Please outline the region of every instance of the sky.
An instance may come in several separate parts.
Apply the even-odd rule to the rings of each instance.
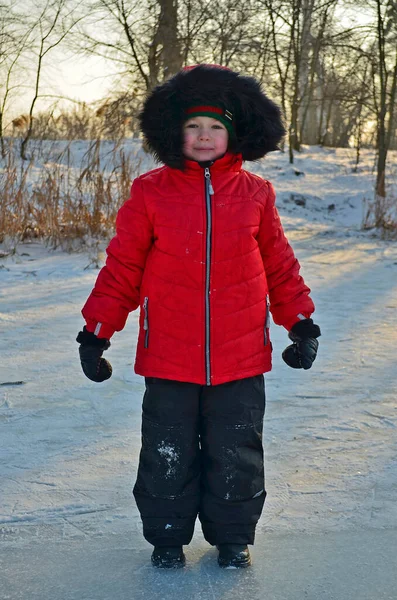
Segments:
[[[93,56],[81,57],[76,56],[63,61],[56,75],[55,84],[60,94],[75,100],[84,101],[89,103],[99,100],[105,96],[111,85],[111,69],[109,63],[102,58]]]
[[[46,109],[59,100],[55,96],[61,96],[72,100],[90,103],[98,101],[105,97],[111,87],[111,68],[103,58],[93,56],[81,57],[54,51],[51,55],[47,55],[40,84],[40,96],[35,107],[38,111]],[[9,100],[7,114],[9,120],[23,113],[28,112],[33,92],[34,81],[28,72],[26,80],[26,90],[21,89]],[[67,102],[68,107],[72,105]]]

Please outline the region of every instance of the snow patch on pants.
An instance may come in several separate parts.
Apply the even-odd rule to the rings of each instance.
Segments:
[[[157,449],[160,455],[166,460],[168,467],[167,471],[165,476],[168,478],[174,476],[176,472],[176,468],[178,464],[179,460],[179,454],[173,446],[162,441],[160,445],[159,445]]]

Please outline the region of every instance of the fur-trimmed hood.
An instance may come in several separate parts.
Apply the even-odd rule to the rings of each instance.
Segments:
[[[229,150],[242,155],[243,160],[253,161],[261,158],[271,151],[277,150],[279,143],[285,134],[280,108],[264,94],[259,84],[255,79],[216,65],[197,65],[183,70],[165,82],[157,86],[147,97],[140,115],[141,128],[150,151],[158,160],[171,167],[183,170],[184,158],[182,153],[183,139],[182,132],[186,109],[194,104],[215,105],[232,112],[236,135],[229,143]]]

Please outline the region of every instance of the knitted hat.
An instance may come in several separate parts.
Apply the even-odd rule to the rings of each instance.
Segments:
[[[260,85],[254,78],[239,75],[238,73],[217,65],[200,65],[186,68],[155,88],[147,97],[140,115],[140,124],[149,149],[158,160],[173,168],[184,169],[183,144],[183,123],[188,118],[202,114],[216,118],[225,124],[229,132],[229,150],[242,155],[243,160],[256,160],[263,157],[269,152],[278,149],[278,145],[285,133],[280,110],[262,91]]]
[[[233,113],[228,110],[215,105],[199,105],[190,107],[185,110],[185,116],[184,121],[198,116],[205,116],[210,117],[217,120],[223,124],[226,128],[230,136],[233,138],[235,137],[235,132],[233,122]]]

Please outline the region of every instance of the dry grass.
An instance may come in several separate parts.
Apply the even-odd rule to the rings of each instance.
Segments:
[[[38,166],[34,158],[24,162],[16,158],[18,152],[11,142],[7,150],[7,154],[0,172],[0,243],[4,243],[11,248],[22,242],[33,238],[40,239],[52,247],[60,246],[67,250],[75,249],[89,240],[109,239],[113,234],[116,214],[120,206],[128,197],[132,180],[139,174],[140,164],[136,159],[132,160],[120,145],[115,145],[105,161],[101,157],[101,140],[96,140],[91,143],[79,166],[74,164],[70,143],[55,160],[50,158],[48,147],[43,144],[36,147],[36,154],[42,157]],[[48,157],[43,156],[46,148]]]
[[[362,229],[377,229],[383,239],[393,240],[397,238],[397,198],[390,193],[385,197],[376,195],[373,201],[365,200],[365,212],[362,225]]]

